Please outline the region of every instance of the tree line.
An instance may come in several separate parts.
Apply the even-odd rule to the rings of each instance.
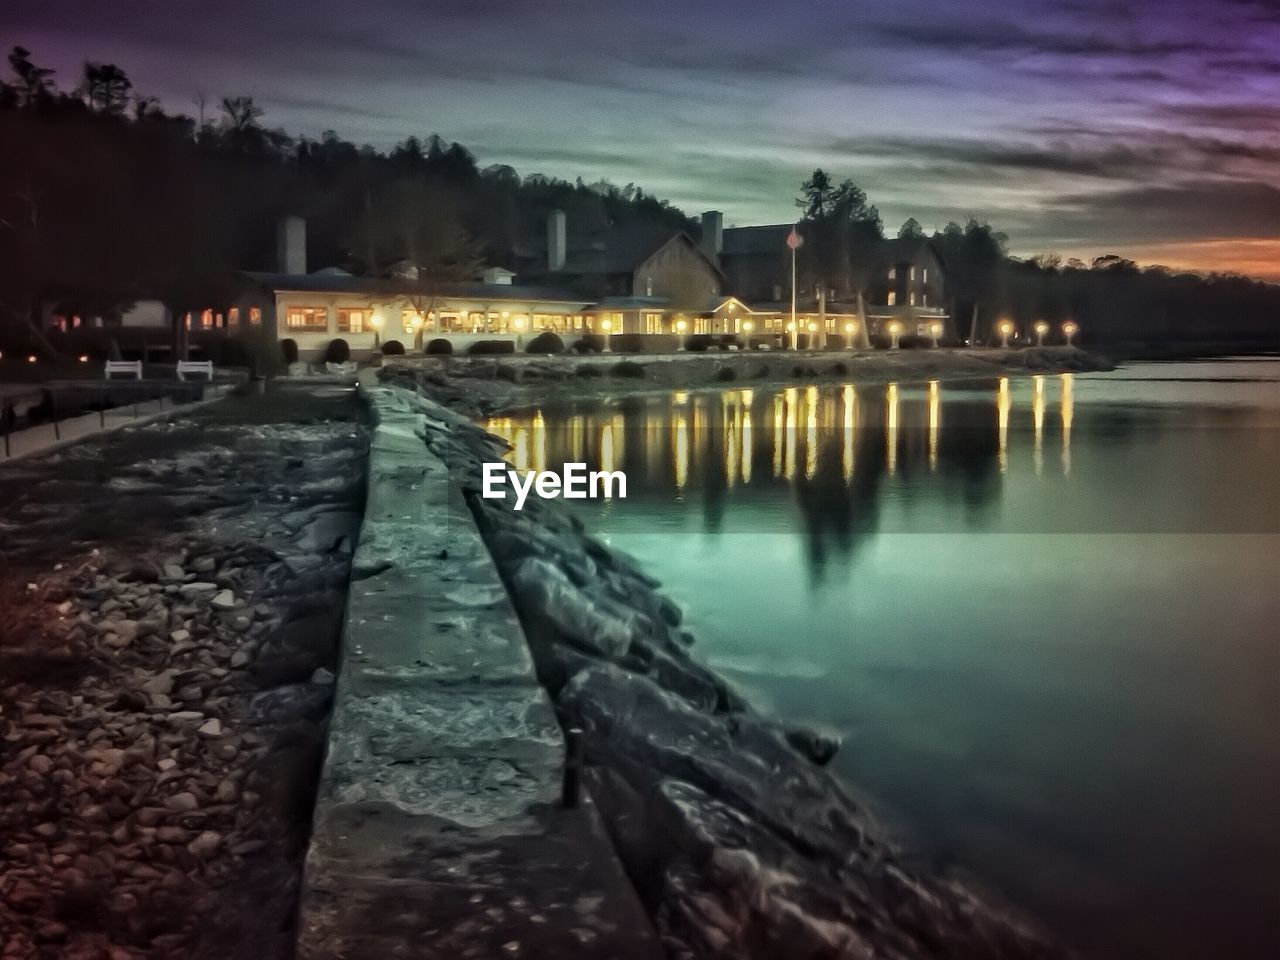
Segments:
[[[670,204],[631,184],[570,182],[537,174],[522,176],[508,164],[480,168],[472,152],[437,135],[407,138],[387,152],[350,142],[327,130],[318,140],[267,127],[263,110],[251,97],[196,98],[197,117],[165,111],[155,98],[137,92],[125,71],[115,64],[86,63],[76,82],[59,86],[53,71],[34,62],[30,51],[17,46],[8,53],[10,76],[0,88],[0,318],[0,330],[47,342],[39,328],[40,305],[52,302],[61,314],[110,315],[145,297],[162,300],[174,317],[231,299],[238,269],[275,269],[275,223],[285,214],[302,215],[308,222],[309,262],[379,275],[406,258],[424,264],[437,279],[469,278],[479,262],[514,267],[524,238],[541,235],[548,211],[566,210],[571,242],[616,226],[696,232],[696,223]]]
[[[569,182],[494,164],[481,169],[469,149],[435,135],[407,138],[387,152],[352,143],[327,130],[318,140],[271,128],[252,97],[195,98],[196,117],[165,111],[155,98],[139,92],[118,64],[85,62],[81,76],[66,85],[17,46],[8,55],[10,75],[0,86],[0,332],[40,339],[40,306],[51,302],[62,314],[109,315],[142,298],[160,299],[175,317],[232,299],[236,270],[274,268],[274,224],[285,213],[307,218],[310,262],[379,276],[399,260],[414,260],[435,280],[467,279],[481,263],[518,267],[525,238],[540,236],[549,210],[566,210],[571,244],[615,227],[699,233],[697,224],[679,209],[631,184]],[[954,337],[988,342],[999,319],[1010,318],[1024,329],[1035,320],[1076,319],[1087,341],[1228,340],[1274,343],[1279,336],[1280,286],[1233,275],[1176,272],[1111,256],[1086,264],[1046,255],[1026,260],[1009,257],[1006,236],[984,222],[951,223],[928,237],[913,218],[897,235],[931,242],[944,265]],[[861,188],[818,170],[800,186],[802,281],[864,297],[882,263],[878,253],[886,236],[879,212]]]

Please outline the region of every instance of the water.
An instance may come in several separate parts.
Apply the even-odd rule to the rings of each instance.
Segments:
[[[736,389],[553,405],[488,424],[513,440],[516,465],[541,469],[576,460],[628,473],[628,498],[581,505],[591,528],[641,559],[686,609],[702,655],[767,710],[836,731],[846,741],[833,766],[873,806],[913,858],[964,874],[1046,921],[1086,955],[1116,958],[1280,957],[1280,504],[1280,362],[1241,361],[1133,365],[1111,374],[950,384],[836,385],[788,390]]]

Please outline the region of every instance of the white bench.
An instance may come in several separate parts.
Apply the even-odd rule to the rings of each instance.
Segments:
[[[141,361],[108,361],[104,365],[104,379],[111,379],[113,375],[118,374],[130,375],[139,380],[143,379],[143,365]]]
[[[212,381],[214,374],[212,361],[178,361],[176,365],[177,379],[186,381],[186,374],[203,374],[208,380]]]

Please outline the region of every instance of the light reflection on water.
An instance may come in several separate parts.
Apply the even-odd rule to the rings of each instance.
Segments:
[[[519,469],[556,469],[567,460],[627,471],[628,499],[578,504],[591,528],[639,557],[686,609],[703,655],[782,717],[827,726],[847,738],[834,767],[862,790],[918,856],[971,871],[1055,925],[1083,950],[1107,957],[1272,957],[1280,955],[1280,603],[1275,574],[1280,548],[1280,363],[1136,366],[1111,376],[1044,376],[982,382],[731,389],[557,404],[487,424],[514,444],[510,459]]]

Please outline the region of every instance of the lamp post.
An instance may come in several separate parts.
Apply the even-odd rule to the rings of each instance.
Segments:
[[[797,226],[794,225],[787,238],[786,242],[791,252],[791,277],[790,302],[791,324],[789,328],[792,342],[791,347],[793,351],[798,350],[798,336],[799,330],[796,314],[796,274],[797,250],[803,243],[803,238],[798,234]]]
[[[1078,325],[1073,321],[1069,320],[1063,324],[1062,330],[1067,345],[1071,347],[1073,338],[1078,332]]]
[[[891,349],[899,349],[899,339],[903,330],[902,324],[895,320],[889,324],[887,330],[890,336],[890,345]]]
[[[816,349],[816,344],[817,340],[816,333],[818,329],[818,324],[811,321],[807,327],[808,331],[810,334],[808,346],[810,350]]]
[[[748,351],[750,350],[750,335],[753,329],[753,323],[750,319],[742,321],[741,328],[746,337],[744,345],[744,349]]]
[[[930,332],[933,348],[937,349],[939,345],[939,341],[943,331],[943,324],[939,322],[933,322],[930,327]]]
[[[381,313],[377,311],[373,311],[370,317],[370,325],[374,332],[374,340],[373,347],[375,350],[381,348],[380,333],[384,325],[385,321]]]
[[[1034,331],[1036,335],[1036,340],[1037,346],[1043,346],[1044,339],[1050,329],[1050,324],[1042,320],[1036,323],[1034,327]]]
[[[846,335],[846,346],[850,352],[854,352],[854,334],[858,325],[854,322],[847,322],[844,327]]]
[[[606,317],[602,319],[600,324],[603,336],[603,341],[602,352],[607,353],[611,352],[610,343],[611,336],[612,322],[610,318]]]
[[[678,335],[677,352],[683,352],[685,349],[685,340],[684,335],[687,328],[687,322],[683,319],[678,319],[675,324],[675,330]]]
[[[1000,322],[998,329],[1001,336],[1001,347],[1007,350],[1009,337],[1013,331],[1013,325],[1008,319]]]
[[[517,316],[514,321],[513,325],[516,331],[516,347],[517,353],[523,349],[523,332],[527,322],[525,316]]]

